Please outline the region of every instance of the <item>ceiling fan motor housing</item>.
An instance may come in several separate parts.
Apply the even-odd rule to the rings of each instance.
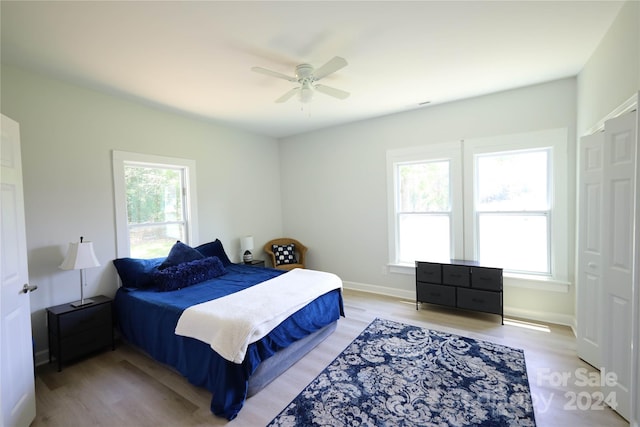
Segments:
[[[302,80],[312,77],[313,77],[314,68],[312,65],[308,64],[300,64],[296,66],[296,78],[297,76],[299,82],[302,83]]]

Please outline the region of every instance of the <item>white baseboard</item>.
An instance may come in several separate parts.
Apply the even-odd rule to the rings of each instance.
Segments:
[[[557,313],[529,310],[504,306],[504,313],[505,317],[514,317],[522,319],[568,326],[573,330],[575,336],[575,320],[574,316]],[[344,288],[354,290],[395,297],[413,301],[416,299],[415,290],[410,291],[388,287],[354,282],[344,281],[343,284]]]
[[[574,316],[558,313],[546,312],[509,307],[504,306],[504,313],[505,317],[514,317],[527,320],[549,323],[561,325],[570,327],[575,335],[574,324]]]
[[[395,288],[353,282],[343,281],[343,288],[354,290],[377,294],[389,296],[415,301],[416,298],[415,291],[408,291]]]
[[[48,363],[49,363],[49,351],[47,350],[41,350],[35,354],[35,365],[38,366]]]

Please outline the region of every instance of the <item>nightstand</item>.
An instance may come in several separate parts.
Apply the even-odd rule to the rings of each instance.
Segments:
[[[257,267],[265,267],[265,263],[264,260],[260,260],[254,259],[254,260],[244,263],[246,265]]]
[[[112,299],[102,295],[90,298],[95,302],[81,307],[74,307],[69,303],[47,308],[48,335],[49,345],[49,363],[54,355],[58,364],[58,371],[61,371],[62,363],[88,354],[108,346],[115,350]]]

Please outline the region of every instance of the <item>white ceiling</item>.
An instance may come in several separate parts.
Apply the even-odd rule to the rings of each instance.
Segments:
[[[417,108],[420,102],[430,101],[432,105],[576,75],[586,63],[621,8],[622,2],[612,1],[354,1],[280,1],[276,2],[162,1],[115,2],[107,1],[55,2],[1,1],[1,58],[3,63],[53,74],[63,79],[143,101],[161,107],[218,121],[270,136],[281,137],[330,126]],[[321,81],[326,84],[352,93],[344,102],[317,92],[311,104],[300,104],[295,97],[281,105],[273,101],[292,87],[293,83],[249,71],[252,66],[262,66],[292,76],[296,64],[307,62],[318,67],[337,55],[345,58],[349,65]]]

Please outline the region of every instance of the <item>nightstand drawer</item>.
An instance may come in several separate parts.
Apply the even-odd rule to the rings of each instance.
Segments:
[[[103,304],[85,308],[73,312],[67,313],[59,317],[59,331],[54,327],[52,332],[59,335],[63,338],[80,333],[84,331],[93,330],[103,325],[110,325],[112,321],[111,308],[111,304]]]
[[[456,298],[456,288],[448,286],[419,283],[417,285],[417,301],[443,305],[455,306]]]
[[[450,265],[442,265],[442,283],[445,284],[459,286],[470,287],[470,271],[469,267],[464,266]]]
[[[101,349],[112,346],[112,332],[111,325],[104,324],[92,330],[88,330],[70,337],[65,338],[60,341],[60,348],[58,349],[55,340],[53,345],[54,353],[59,352],[60,358],[64,361],[71,360]]]
[[[422,282],[433,283],[438,284],[442,283],[442,269],[440,264],[435,263],[421,262],[416,262],[416,277],[417,281]]]
[[[484,289],[496,291],[502,290],[503,276],[502,269],[490,268],[472,267],[471,270],[471,288]]]
[[[498,314],[502,314],[501,293],[495,292],[458,288],[458,295],[457,303],[458,307],[472,310]]]

